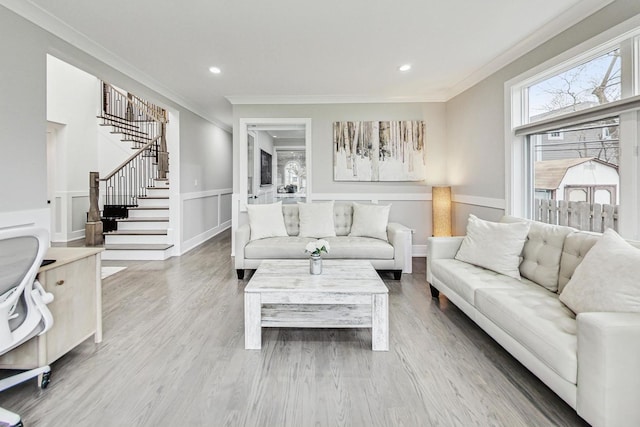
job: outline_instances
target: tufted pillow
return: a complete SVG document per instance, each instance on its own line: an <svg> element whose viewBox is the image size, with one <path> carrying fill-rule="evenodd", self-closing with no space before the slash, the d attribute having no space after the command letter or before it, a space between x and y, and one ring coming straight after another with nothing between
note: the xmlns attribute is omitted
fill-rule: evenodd
<svg viewBox="0 0 640 427"><path fill-rule="evenodd" d="M520 257L529 229L529 222L499 223L481 220L470 213L467 228L467 233L454 259L483 267L519 280L521 278L518 268L520 261Z"/></svg>
<svg viewBox="0 0 640 427"><path fill-rule="evenodd" d="M381 240L388 241L387 232L388 219L391 205L367 205L353 202L353 222L349 236L352 237L369 237L376 238Z"/></svg>
<svg viewBox="0 0 640 427"><path fill-rule="evenodd" d="M521 254L522 258L519 268L521 276L529 279L547 289L553 292L557 292L561 257L566 236L575 230L569 227L555 225L534 221L530 221L530 227L528 235ZM501 222L509 222L522 221L522 219L508 216L501 218Z"/></svg>
<svg viewBox="0 0 640 427"><path fill-rule="evenodd" d="M351 230L352 223L353 219L353 208L352 203L335 203L334 208L334 224L336 236L348 236Z"/></svg>
<svg viewBox="0 0 640 427"><path fill-rule="evenodd" d="M334 225L334 201L329 202L317 203L306 203L298 202L300 225L299 237L312 237L317 238L332 237L336 236Z"/></svg>
<svg viewBox="0 0 640 427"><path fill-rule="evenodd" d="M270 204L263 204L247 205L249 220L251 241L271 237L283 237L288 235L284 223L282 208L282 202Z"/></svg>
<svg viewBox="0 0 640 427"><path fill-rule="evenodd" d="M284 218L285 227L289 236L299 236L299 212L297 204L284 204L282 209Z"/></svg>
<svg viewBox="0 0 640 427"><path fill-rule="evenodd" d="M594 246L600 236L599 234L580 231L571 233L566 237L560 264L558 284L558 293L562 292L564 288L571 278L576 269L590 249Z"/></svg>
<svg viewBox="0 0 640 427"><path fill-rule="evenodd" d="M559 298L568 307L577 314L585 312L640 312L640 257L640 250L632 246L611 229L607 229L585 256L583 261L577 267L571 279L564 288Z"/></svg>

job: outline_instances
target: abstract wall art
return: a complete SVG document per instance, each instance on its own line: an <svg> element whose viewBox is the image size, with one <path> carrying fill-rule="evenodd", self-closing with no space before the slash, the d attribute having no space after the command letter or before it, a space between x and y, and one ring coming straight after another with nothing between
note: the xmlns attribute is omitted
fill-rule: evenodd
<svg viewBox="0 0 640 427"><path fill-rule="evenodd" d="M424 180L426 171L424 154L425 130L425 121L345 121L334 122L333 129L334 163L334 181L417 181Z"/></svg>

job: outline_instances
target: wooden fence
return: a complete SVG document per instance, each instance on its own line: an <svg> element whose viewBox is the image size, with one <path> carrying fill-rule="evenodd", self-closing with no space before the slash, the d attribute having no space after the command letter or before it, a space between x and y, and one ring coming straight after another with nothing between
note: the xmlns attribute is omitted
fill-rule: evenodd
<svg viewBox="0 0 640 427"><path fill-rule="evenodd" d="M611 228L617 231L618 227L618 206L605 204L592 204L585 202L572 202L561 200L551 200L535 199L534 208L534 218L539 221L552 224L563 225L567 225L581 230L599 232L604 232L607 228Z"/></svg>

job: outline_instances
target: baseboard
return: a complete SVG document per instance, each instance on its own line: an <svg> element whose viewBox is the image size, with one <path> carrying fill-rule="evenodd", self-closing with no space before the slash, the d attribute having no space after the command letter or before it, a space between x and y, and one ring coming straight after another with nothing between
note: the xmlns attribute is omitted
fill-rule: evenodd
<svg viewBox="0 0 640 427"><path fill-rule="evenodd" d="M222 232L231 227L231 221L229 220L196 236L186 241L182 242L181 247L181 253L178 255L182 255L193 249L203 243Z"/></svg>
<svg viewBox="0 0 640 427"><path fill-rule="evenodd" d="M427 253L427 246L426 244L424 245L413 245L412 248L412 257L426 257Z"/></svg>

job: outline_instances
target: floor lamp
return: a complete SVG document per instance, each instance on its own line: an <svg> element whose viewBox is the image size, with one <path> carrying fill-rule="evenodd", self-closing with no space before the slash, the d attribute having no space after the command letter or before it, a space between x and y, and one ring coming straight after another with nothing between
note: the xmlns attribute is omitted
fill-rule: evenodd
<svg viewBox="0 0 640 427"><path fill-rule="evenodd" d="M451 186L434 186L432 189L432 231L434 237L448 237L452 235L451 212Z"/></svg>

